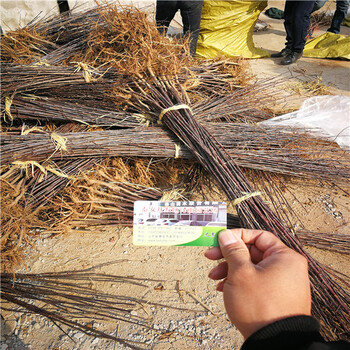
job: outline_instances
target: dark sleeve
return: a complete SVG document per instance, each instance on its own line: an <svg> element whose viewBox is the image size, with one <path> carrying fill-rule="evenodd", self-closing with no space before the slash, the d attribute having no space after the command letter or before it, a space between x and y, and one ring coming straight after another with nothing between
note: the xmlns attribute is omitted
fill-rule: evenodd
<svg viewBox="0 0 350 350"><path fill-rule="evenodd" d="M343 341L326 343L319 333L320 326L317 320L310 316L293 316L267 325L250 336L244 343L241 350L314 350L350 350L350 346L349 343Z"/></svg>

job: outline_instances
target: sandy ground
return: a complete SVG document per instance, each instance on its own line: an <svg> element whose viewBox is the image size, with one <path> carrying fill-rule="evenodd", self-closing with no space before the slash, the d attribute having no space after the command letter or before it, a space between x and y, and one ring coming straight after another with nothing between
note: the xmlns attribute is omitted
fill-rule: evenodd
<svg viewBox="0 0 350 350"><path fill-rule="evenodd" d="M100 328L125 338L141 341L158 349L239 349L243 340L240 334L230 323L225 315L221 294L215 291L215 283L207 278L208 271L216 264L205 259L203 255L205 248L191 247L137 247L132 245L132 230L118 227L106 227L102 229L87 231L74 231L66 235L53 238L38 237L33 239L34 245L26 251L25 265L19 272L37 273L84 269L107 262L115 262L110 265L98 268L97 272L126 276L134 276L144 279L145 287L139 287L115 284L94 284L93 288L120 295L127 295L142 298L147 301L160 303L167 306L158 307L145 304L133 310L133 314L148 318L153 330L147 330L124 323L115 323L95 324ZM102 340L89 337L79 332L67 329L65 334L49 321L39 316L10 312L3 312L3 336L0 349L17 349L54 350L123 349L124 347L111 341ZM339 232L350 235L349 222L349 196L340 189L325 186L318 183L301 187L293 181L285 179L285 183L290 191L285 193L286 198L296 212L293 222L297 227L302 222L305 228L319 232ZM281 74L293 74L301 69L307 77L321 77L326 84L330 84L334 93L350 95L349 86L349 62L342 61L302 58L294 66L286 67L278 65L275 59L268 58L250 61L251 68L258 78ZM256 45L272 52L280 50L284 45L283 21L273 20L261 15L261 19L270 25L269 30L253 35ZM321 262L350 275L349 258L344 255L308 248L309 252ZM342 27L342 34L350 34L350 28ZM270 5L282 8L281 1ZM159 337L159 333L165 332L167 336ZM320 28L320 33L324 32L326 28ZM187 308L182 310L175 308Z"/></svg>

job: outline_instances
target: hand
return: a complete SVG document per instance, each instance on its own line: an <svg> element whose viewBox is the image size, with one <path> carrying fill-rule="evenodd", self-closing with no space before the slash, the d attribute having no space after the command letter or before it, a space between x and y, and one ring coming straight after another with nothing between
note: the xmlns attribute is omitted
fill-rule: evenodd
<svg viewBox="0 0 350 350"><path fill-rule="evenodd" d="M222 280L217 285L217 290L223 292L225 307L230 320L246 338L264 326L278 320L291 316L311 314L311 296L307 260L301 255L286 246L275 236L269 232L257 230L237 229L233 230L225 230L219 233L219 247L212 248L205 253L206 257L212 260L226 259L210 271L209 277L214 280Z"/></svg>

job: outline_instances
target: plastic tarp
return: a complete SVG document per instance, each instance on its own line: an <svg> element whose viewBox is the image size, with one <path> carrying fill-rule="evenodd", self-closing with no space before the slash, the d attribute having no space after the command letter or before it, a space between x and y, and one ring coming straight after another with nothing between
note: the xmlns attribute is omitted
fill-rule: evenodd
<svg viewBox="0 0 350 350"><path fill-rule="evenodd" d="M350 37L338 34L328 32L324 34L307 42L304 49L303 54L304 57L323 58L335 58L350 59Z"/></svg>
<svg viewBox="0 0 350 350"><path fill-rule="evenodd" d="M196 55L203 58L214 58L220 55L231 57L255 58L268 57L269 53L262 49L256 48L253 41L253 35L254 27L260 13L267 5L267 1L219 1L205 0L202 11L200 29Z"/></svg>
<svg viewBox="0 0 350 350"><path fill-rule="evenodd" d="M350 27L350 17L346 17L348 18L345 18L342 24L343 25L349 27Z"/></svg>
<svg viewBox="0 0 350 350"><path fill-rule="evenodd" d="M276 117L259 123L260 125L277 126L283 126L293 128L300 128L317 137L325 138L337 142L339 146L350 152L350 97L341 95L332 96L326 95L324 96L314 96L304 101L300 109L297 111Z"/></svg>
<svg viewBox="0 0 350 350"><path fill-rule="evenodd" d="M46 16L57 15L59 14L59 8L56 0L35 0L37 1L29 0L0 0L0 24L2 28L5 33L9 31L18 29L18 28L26 26L31 21L38 16L42 18Z"/></svg>

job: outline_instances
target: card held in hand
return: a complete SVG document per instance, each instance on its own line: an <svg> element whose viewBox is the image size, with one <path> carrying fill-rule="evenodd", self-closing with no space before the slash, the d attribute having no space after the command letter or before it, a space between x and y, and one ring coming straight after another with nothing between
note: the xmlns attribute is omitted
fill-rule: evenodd
<svg viewBox="0 0 350 350"><path fill-rule="evenodd" d="M148 246L173 246L177 245L186 246L218 246L218 233L227 228L227 208L225 202L205 201L180 201L172 202L150 201L135 201L134 206L133 235L133 242L135 245Z"/></svg>

